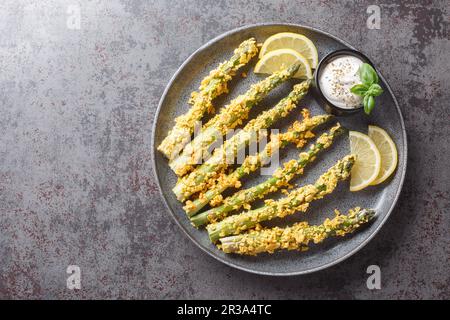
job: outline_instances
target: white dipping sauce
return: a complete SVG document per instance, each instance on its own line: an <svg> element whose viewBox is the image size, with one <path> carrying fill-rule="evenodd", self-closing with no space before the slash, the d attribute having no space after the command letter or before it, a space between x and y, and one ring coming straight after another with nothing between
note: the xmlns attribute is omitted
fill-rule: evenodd
<svg viewBox="0 0 450 320"><path fill-rule="evenodd" d="M319 84L322 92L326 99L333 104L338 107L350 109L359 107L362 103L363 97L353 94L350 90L354 85L362 83L357 73L359 68L364 62L355 56L346 55L337 57L329 62L321 71L319 77Z"/></svg>

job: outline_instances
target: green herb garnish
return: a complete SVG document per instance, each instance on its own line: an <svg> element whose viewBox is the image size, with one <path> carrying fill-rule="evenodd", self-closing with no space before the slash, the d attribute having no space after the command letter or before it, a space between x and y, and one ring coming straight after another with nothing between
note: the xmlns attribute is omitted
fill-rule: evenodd
<svg viewBox="0 0 450 320"><path fill-rule="evenodd" d="M363 104L365 113L368 114L372 111L375 105L375 101L374 97L381 95L383 92L383 90L379 84L378 85L379 78L376 72L370 64L363 63L358 70L358 75L363 84L356 84L350 89L353 94L364 97L363 100Z"/></svg>

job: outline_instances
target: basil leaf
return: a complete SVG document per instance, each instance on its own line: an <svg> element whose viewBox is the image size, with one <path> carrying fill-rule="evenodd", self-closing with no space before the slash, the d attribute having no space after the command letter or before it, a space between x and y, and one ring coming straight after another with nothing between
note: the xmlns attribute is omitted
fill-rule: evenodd
<svg viewBox="0 0 450 320"><path fill-rule="evenodd" d="M369 96L368 101L368 105L370 112L374 109L375 105L375 100L373 96Z"/></svg>
<svg viewBox="0 0 450 320"><path fill-rule="evenodd" d="M372 96L375 97L381 95L383 92L383 90L380 85L379 85L375 83L370 86L371 87L367 90L367 94Z"/></svg>
<svg viewBox="0 0 450 320"><path fill-rule="evenodd" d="M356 84L349 90L354 94L360 96L364 96L366 93L368 89L368 87L366 85L362 84Z"/></svg>
<svg viewBox="0 0 450 320"><path fill-rule="evenodd" d="M363 100L364 108L365 113L369 115L373 109L375 105L375 100L373 96L367 95L366 95Z"/></svg>
<svg viewBox="0 0 450 320"><path fill-rule="evenodd" d="M373 67L366 63L364 63L359 67L358 72L359 77L363 84L369 86L373 84L378 82L378 76L376 72L373 68Z"/></svg>
<svg viewBox="0 0 450 320"><path fill-rule="evenodd" d="M368 98L369 96L367 95L365 97L364 95L363 101L364 111L367 115L368 114L370 113L368 109Z"/></svg>

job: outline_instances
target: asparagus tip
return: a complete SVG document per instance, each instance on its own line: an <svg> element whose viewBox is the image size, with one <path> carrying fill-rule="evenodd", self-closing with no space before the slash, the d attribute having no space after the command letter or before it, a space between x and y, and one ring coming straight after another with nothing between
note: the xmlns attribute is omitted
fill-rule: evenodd
<svg viewBox="0 0 450 320"><path fill-rule="evenodd" d="M367 219L367 221L369 221L376 217L376 211L373 209L363 209L357 214L358 218L361 218L366 217Z"/></svg>

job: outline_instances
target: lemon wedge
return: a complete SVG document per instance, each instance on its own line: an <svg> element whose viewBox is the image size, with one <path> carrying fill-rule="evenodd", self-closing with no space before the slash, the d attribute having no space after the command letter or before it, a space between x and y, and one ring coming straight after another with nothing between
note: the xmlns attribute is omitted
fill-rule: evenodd
<svg viewBox="0 0 450 320"><path fill-rule="evenodd" d="M381 166L381 156L379 151L372 139L368 136L359 132L351 131L349 133L351 154L355 154L357 158L351 172L350 187L350 191L359 191L370 185L379 175Z"/></svg>
<svg viewBox="0 0 450 320"><path fill-rule="evenodd" d="M291 49L279 49L267 53L258 61L255 67L255 73L270 74L284 69L295 63L300 63L300 68L294 76L294 78L309 79L313 77L311 67L307 59L302 55L295 51Z"/></svg>
<svg viewBox="0 0 450 320"><path fill-rule="evenodd" d="M261 58L268 53L275 50L282 49L291 49L299 53L309 60L308 61L310 64L311 68L316 69L318 62L318 53L317 49L311 40L305 36L300 34L288 32L284 32L275 34L269 37L263 44L259 54L259 58Z"/></svg>
<svg viewBox="0 0 450 320"><path fill-rule="evenodd" d="M395 144L391 138L385 130L381 128L376 126L370 125L368 129L368 135L373 141L377 147L380 153L381 159L381 166L380 171L377 177L370 185L376 185L381 183L385 181L395 170L397 166L398 160L398 156L397 149Z"/></svg>

